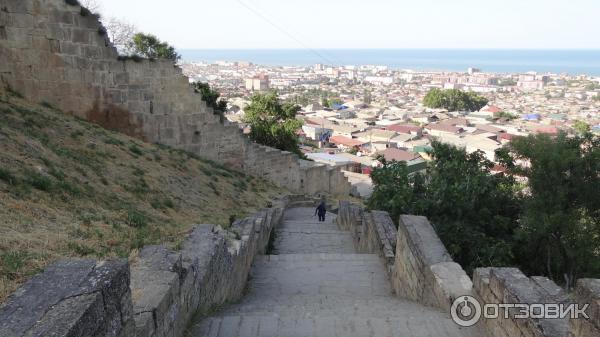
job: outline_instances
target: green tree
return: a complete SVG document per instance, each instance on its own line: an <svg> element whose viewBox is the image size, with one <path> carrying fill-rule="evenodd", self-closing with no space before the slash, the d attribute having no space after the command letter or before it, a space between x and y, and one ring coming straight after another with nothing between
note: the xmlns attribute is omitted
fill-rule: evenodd
<svg viewBox="0 0 600 337"><path fill-rule="evenodd" d="M202 97L202 100L206 102L208 106L214 109L215 113L220 114L224 113L227 109L227 101L223 99L219 100L220 94L219 92L211 88L209 84L200 82L194 82L192 85L196 93L200 93Z"/></svg>
<svg viewBox="0 0 600 337"><path fill-rule="evenodd" d="M472 92L466 92L455 89L442 90L435 88L429 91L424 98L423 103L426 107L433 108L442 108L451 111L478 111L488 103L487 99Z"/></svg>
<svg viewBox="0 0 600 337"><path fill-rule="evenodd" d="M382 163L382 167L375 168L371 174L371 178L374 186L373 192L367 202L367 206L371 209L383 210L388 212L394 221L398 221L400 214L415 214L420 212L422 208L419 203L422 199L424 190L423 183L424 183L423 176L419 174L409 175L406 162L391 161L391 162L386 161L382 156L377 159Z"/></svg>
<svg viewBox="0 0 600 337"><path fill-rule="evenodd" d="M494 164L485 158L481 152L467 154L464 149L460 149L434 141L431 154L434 159L425 176L418 175L408 176L405 164L392 162L372 172L374 191L368 202L369 208L387 210L396 222L400 214L407 213L427 216L434 226L441 239L454 259L468 271L481 266L500 266L509 265L513 262L512 241L520 210L516 192L516 184L513 177L489 174Z"/></svg>
<svg viewBox="0 0 600 337"><path fill-rule="evenodd" d="M131 43L130 48L136 55L152 59L168 59L176 62L180 59L180 55L176 51L174 47L165 42L163 42L155 36L148 34L138 33L133 36Z"/></svg>
<svg viewBox="0 0 600 337"><path fill-rule="evenodd" d="M512 241L514 232L517 227L520 210L519 200L515 192L517 188L515 180L511 176L493 175L489 172L494 164L479 151L467 154L464 149L460 149L451 145L434 142L431 154L434 160L428 171L428 180L425 207L421 214L428 216L453 258L469 272L479 266L504 266L513 264Z"/></svg>
<svg viewBox="0 0 600 337"><path fill-rule="evenodd" d="M300 110L299 106L289 103L281 104L279 100L276 92L262 94L258 93L251 97L251 102L245 109L244 122L248 123L251 127L250 138L258 143L298 154L299 156L303 156L298 145L298 138L295 132L302 126L302 122L296 119L296 113Z"/></svg>
<svg viewBox="0 0 600 337"><path fill-rule="evenodd" d="M587 133L590 132L591 128L589 124L583 121L579 120L573 124L573 128L580 134L582 135Z"/></svg>
<svg viewBox="0 0 600 337"><path fill-rule="evenodd" d="M501 111L495 115L495 118L503 118L509 120L514 120L519 118L518 116L509 112Z"/></svg>
<svg viewBox="0 0 600 337"><path fill-rule="evenodd" d="M575 279L582 277L600 277L600 192L600 139L589 134L583 136L569 137L563 132L556 137L541 135L515 138L503 152L511 154L503 157L508 161L513 172L526 176L528 180L529 196L525 199L523 217L516 237L518 241L516 253L521 268L527 273L547 275L557 281L564 281L567 287L572 286ZM509 162L517 159L529 162L529 166L521 167Z"/></svg>

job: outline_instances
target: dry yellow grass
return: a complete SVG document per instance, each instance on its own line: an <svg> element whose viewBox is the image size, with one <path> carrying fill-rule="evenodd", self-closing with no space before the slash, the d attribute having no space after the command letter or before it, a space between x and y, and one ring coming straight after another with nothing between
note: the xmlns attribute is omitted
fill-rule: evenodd
<svg viewBox="0 0 600 337"><path fill-rule="evenodd" d="M284 192L269 183L180 151L146 143L66 115L46 105L31 104L19 98L17 93L0 91L0 303L28 277L41 270L49 263L61 257L84 256L93 258L126 257L133 251L147 244L166 243L176 248L194 223L212 223L227 226L232 218L243 216L259 208L266 207L269 201Z"/></svg>

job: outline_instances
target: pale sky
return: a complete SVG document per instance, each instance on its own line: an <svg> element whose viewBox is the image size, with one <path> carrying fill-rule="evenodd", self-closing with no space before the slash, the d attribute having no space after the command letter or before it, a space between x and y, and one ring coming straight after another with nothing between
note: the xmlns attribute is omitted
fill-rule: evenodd
<svg viewBox="0 0 600 337"><path fill-rule="evenodd" d="M600 49L600 0L304 0L298 1L274 0L95 0L100 3L103 16L124 19L136 25L139 30L153 34L181 49L217 49L336 48L471 48L562 49Z"/></svg>

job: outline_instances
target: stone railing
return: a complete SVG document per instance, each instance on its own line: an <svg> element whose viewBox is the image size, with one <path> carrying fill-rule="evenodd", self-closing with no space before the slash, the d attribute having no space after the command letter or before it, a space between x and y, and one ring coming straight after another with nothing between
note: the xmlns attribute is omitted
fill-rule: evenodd
<svg viewBox="0 0 600 337"><path fill-rule="evenodd" d="M0 307L0 336L18 337L22 336L141 337L181 336L194 314L201 314L241 297L254 256L266 251L271 231L281 220L284 210L291 201L299 202L299 198L287 197L276 202L273 208L261 210L252 216L235 222L228 231L214 225L197 225L184 242L180 251L175 251L163 246L149 246L142 249L137 257L130 264L124 259L104 262L76 259L61 260L46 268L44 272L32 278Z"/></svg>
<svg viewBox="0 0 600 337"><path fill-rule="evenodd" d="M447 311L456 297L471 293L472 284L470 279L458 264L454 263L426 218L406 215L401 216L398 230L387 212L377 211L368 212L355 205L342 201L339 210L338 223L341 228L351 231L354 237L355 245L360 252L378 254L384 258L393 289L400 296L443 309Z"/></svg>
<svg viewBox="0 0 600 337"><path fill-rule="evenodd" d="M401 215L399 221L394 270L392 278L392 286L398 295L445 310L448 310L453 302L458 296L471 294L472 282L460 265L454 262L427 219L421 216Z"/></svg>
<svg viewBox="0 0 600 337"><path fill-rule="evenodd" d="M481 319L474 329L480 329L486 336L495 337L600 337L600 279L579 279L572 299L558 286L548 278L539 276L527 277L520 270L513 268L479 268L475 270L473 282L459 265L453 261L427 218L421 216L401 215L396 230L390 217L386 212L376 211L367 212L360 207L344 201L339 206L338 224L342 229L349 230L354 238L355 245L360 252L378 254L383 257L388 268L391 284L396 294L423 304L436 307L450 314L451 305L454 300L466 295L474 296L484 309L484 304L504 303L549 304L579 304L579 309L588 304L586 313L590 318L568 319L514 319L515 310L509 310L509 319L504 319L504 313L500 311L498 319Z"/></svg>
<svg viewBox="0 0 600 337"><path fill-rule="evenodd" d="M380 255L385 261L388 274L391 275L394 262L397 231L391 219L387 213L379 211L367 212L361 208L346 201L340 201L337 220L338 226L342 229L350 231L354 239L356 249L361 253L370 253Z"/></svg>
<svg viewBox="0 0 600 337"><path fill-rule="evenodd" d="M474 294L480 303L493 304L499 303L556 304L568 304L569 302L563 290L552 281L544 277L527 277L517 268L477 268L474 273ZM499 337L526 336L542 336L563 337L567 336L569 322L568 319L518 319L514 318L515 309L509 310L507 319L502 308L498 312L498 318L480 320L481 324L490 336Z"/></svg>

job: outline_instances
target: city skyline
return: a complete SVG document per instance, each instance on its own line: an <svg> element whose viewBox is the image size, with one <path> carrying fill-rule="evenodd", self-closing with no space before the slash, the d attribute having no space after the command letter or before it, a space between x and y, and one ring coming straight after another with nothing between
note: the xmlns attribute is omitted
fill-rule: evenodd
<svg viewBox="0 0 600 337"><path fill-rule="evenodd" d="M181 0L168 7L163 2L132 0L125 3L117 0L98 0L103 16L124 19L136 25L139 30L157 35L180 49L560 49L600 49L600 35L596 33L595 13L600 12L600 3L591 0L557 1L532 0L525 3L514 0L492 3L469 0L451 3L435 0L388 3L382 0L366 2L354 0L348 1L333 0L328 2L308 0L296 5L272 0L229 0L201 4L190 0Z"/></svg>

